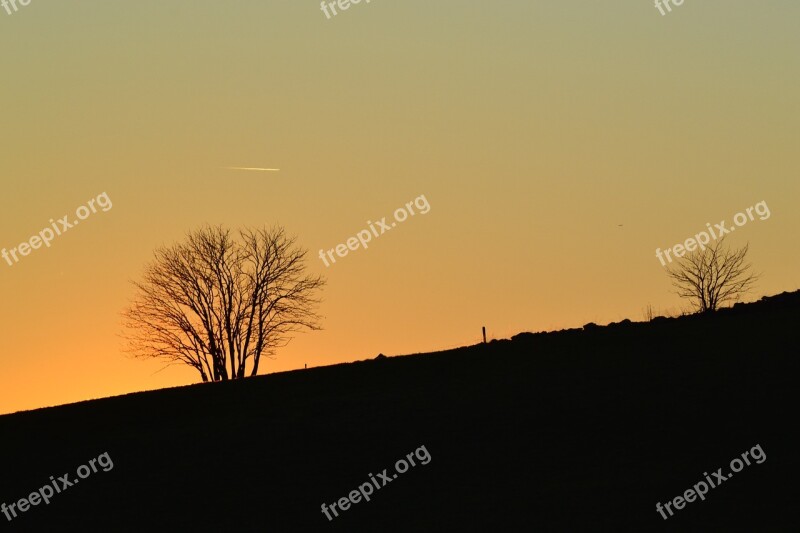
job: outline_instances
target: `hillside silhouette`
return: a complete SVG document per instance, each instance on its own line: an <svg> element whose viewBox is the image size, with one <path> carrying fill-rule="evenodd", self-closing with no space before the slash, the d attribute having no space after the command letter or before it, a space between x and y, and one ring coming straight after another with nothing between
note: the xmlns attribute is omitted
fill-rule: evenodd
<svg viewBox="0 0 800 533"><path fill-rule="evenodd" d="M390 357L255 377L237 382L208 383L91 401L0 417L3 458L0 474L0 501L14 503L60 475L107 451L115 469L98 473L8 523L0 514L4 531L374 531L796 531L800 440L797 427L800 292L785 293L710 314L596 326L545 333L522 333L509 339L435 353ZM656 502L667 502L758 443L764 449L767 461L748 467L665 521L655 510ZM342 497L422 445L430 452L431 462L416 466L329 522L319 508Z"/></svg>

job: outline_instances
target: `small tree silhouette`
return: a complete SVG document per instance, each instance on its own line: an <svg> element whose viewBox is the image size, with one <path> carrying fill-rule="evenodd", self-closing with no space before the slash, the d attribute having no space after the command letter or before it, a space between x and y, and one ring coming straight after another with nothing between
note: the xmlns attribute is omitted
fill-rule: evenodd
<svg viewBox="0 0 800 533"><path fill-rule="evenodd" d="M138 357L161 358L173 364L186 364L196 369L204 382L244 378L249 361L250 375L256 375L262 355L270 356L290 340L289 333L305 328L317 330L319 317L313 310L319 302L315 294L324 284L322 277L305 275L305 251L296 247L294 238L287 237L283 228L238 231L238 240L223 227L205 227L188 234L186 242L156 250L154 262L146 267L143 282L133 282L138 291L131 305L123 312L130 352Z"/></svg>
<svg viewBox="0 0 800 533"><path fill-rule="evenodd" d="M732 250L724 244L725 237L701 250L696 250L679 258L675 265L666 268L678 295L689 300L698 312L714 312L727 302L737 300L754 286L760 276L750 272L752 265L745 262L749 248L749 244L737 250Z"/></svg>

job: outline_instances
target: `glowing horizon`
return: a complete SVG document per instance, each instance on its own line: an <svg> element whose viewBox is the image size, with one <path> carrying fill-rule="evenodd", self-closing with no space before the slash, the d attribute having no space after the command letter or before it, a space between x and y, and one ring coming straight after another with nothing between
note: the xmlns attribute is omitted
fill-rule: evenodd
<svg viewBox="0 0 800 533"><path fill-rule="evenodd" d="M321 309L323 331L300 334L274 358L261 362L262 373L477 344L484 325L490 338L641 318L648 304L660 314L678 312L685 305L673 292L657 253L758 202L766 201L772 216L737 227L731 246L750 244L750 260L763 277L748 299L799 289L800 250L790 242L800 227L796 148L798 69L796 21L800 5L783 1L765 6L716 1L687 2L664 17L649 3L554 3L372 2L327 19L317 2L223 4L219 2L119 5L81 0L71 3L34 2L10 16L0 9L0 42L5 48L0 170L4 187L0 224L0 249L18 249L54 221L106 191L115 204L12 264L0 258L2 365L0 413L198 382L194 370L127 358L121 348L121 314L154 250L207 223L232 228L282 225L308 251L307 270L327 277ZM317 254L334 248L423 194L434 208L410 219L327 269ZM282 173L271 180L225 175L220 171Z"/></svg>

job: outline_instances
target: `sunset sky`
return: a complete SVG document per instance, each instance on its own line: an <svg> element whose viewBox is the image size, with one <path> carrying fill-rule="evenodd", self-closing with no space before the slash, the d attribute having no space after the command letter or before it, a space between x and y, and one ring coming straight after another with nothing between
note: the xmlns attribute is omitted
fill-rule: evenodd
<svg viewBox="0 0 800 533"><path fill-rule="evenodd" d="M161 1L131 2L34 0L10 15L0 7L0 200L0 248L11 249L104 192L113 204L12 265L0 258L0 413L197 382L196 370L131 359L122 352L120 315L154 250L207 223L236 227L281 224L308 250L309 271L325 275L322 331L301 334L273 360L261 362L264 373L478 343L483 324L492 338L642 317L648 303L661 313L679 311L683 303L674 294L654 250L667 248L764 200L772 216L738 228L729 243L750 246L750 260L763 276L750 299L799 288L800 60L799 3L790 1L688 0L663 17L651 2L371 0L327 19L317 1ZM422 194L431 208L327 268L317 256ZM266 173L226 167L280 168Z"/></svg>

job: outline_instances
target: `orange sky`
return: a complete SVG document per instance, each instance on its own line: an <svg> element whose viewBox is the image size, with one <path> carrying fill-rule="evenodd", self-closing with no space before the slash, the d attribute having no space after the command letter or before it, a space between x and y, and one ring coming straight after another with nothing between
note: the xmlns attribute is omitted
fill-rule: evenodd
<svg viewBox="0 0 800 533"><path fill-rule="evenodd" d="M245 226L283 224L309 252L309 270L326 276L323 331L299 335L262 373L476 343L485 324L491 337L640 318L648 303L661 312L681 309L655 253L764 200L772 215L737 229L731 244L750 243L752 263L764 274L753 297L798 288L798 138L800 37L795 30L800 8L795 2L690 1L663 18L649 3L403 1L363 3L328 20L315 2L249 2L175 1L142 5L82 0L68 3L34 2L10 16L0 10L0 112L1 248L12 249L104 191L113 203L11 266L0 258L0 413L197 381L196 371L125 358L121 351L120 314L154 249L205 223ZM316 253L333 247L422 194L431 208L327 268ZM224 167L276 167L280 172L233 171Z"/></svg>

